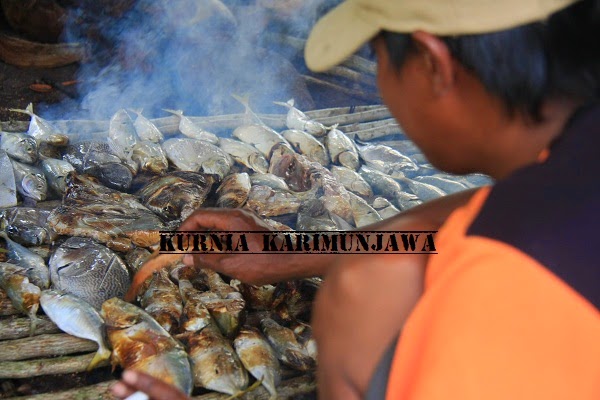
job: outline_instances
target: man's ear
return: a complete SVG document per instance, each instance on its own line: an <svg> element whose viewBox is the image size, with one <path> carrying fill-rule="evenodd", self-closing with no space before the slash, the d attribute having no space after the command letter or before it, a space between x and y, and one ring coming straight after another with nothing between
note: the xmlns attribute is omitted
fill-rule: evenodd
<svg viewBox="0 0 600 400"><path fill-rule="evenodd" d="M436 36L423 31L416 31L411 35L418 52L418 57L422 58L425 66L425 72L431 77L431 81L434 94L441 95L448 91L454 85L455 73L455 67L449 50L446 44Z"/></svg>

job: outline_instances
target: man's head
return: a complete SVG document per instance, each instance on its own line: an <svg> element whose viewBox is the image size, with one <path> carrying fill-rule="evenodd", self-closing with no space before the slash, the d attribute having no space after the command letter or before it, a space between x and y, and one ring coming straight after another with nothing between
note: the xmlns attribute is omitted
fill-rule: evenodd
<svg viewBox="0 0 600 400"><path fill-rule="evenodd" d="M386 0L374 1L350 0L319 22L309 39L306 51L307 65L320 71L342 61L366 41L372 41L378 55L379 81L382 96L407 133L422 149L427 157L438 167L455 172L487 169L481 162L499 163L521 139L507 128L515 118L543 127L543 106L552 99L576 104L598 98L600 83L600 0L479 1L457 0L452 1ZM532 133L531 153L547 138ZM494 138L489 132L504 132L502 137ZM347 30L354 32L345 37Z"/></svg>

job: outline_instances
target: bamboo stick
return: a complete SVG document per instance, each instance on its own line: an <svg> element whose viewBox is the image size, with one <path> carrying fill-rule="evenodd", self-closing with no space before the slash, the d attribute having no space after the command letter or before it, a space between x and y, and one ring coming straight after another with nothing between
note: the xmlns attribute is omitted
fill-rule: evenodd
<svg viewBox="0 0 600 400"><path fill-rule="evenodd" d="M347 133L361 131L378 128L390 125L398 125L395 119L391 118L376 121L361 123L356 123L349 125L343 126L343 131Z"/></svg>
<svg viewBox="0 0 600 400"><path fill-rule="evenodd" d="M348 136L353 139L357 138L363 141L369 141L383 137L400 134L404 134L403 133L397 124L389 124L384 126L376 127L371 129L363 130L352 132L348 132Z"/></svg>
<svg viewBox="0 0 600 400"><path fill-rule="evenodd" d="M97 350L98 346L95 342L85 339L78 338L67 334L45 334L37 336L0 342L0 361L15 361L54 356L60 356L77 353L91 352Z"/></svg>
<svg viewBox="0 0 600 400"><path fill-rule="evenodd" d="M63 374L85 372L95 354L94 353L77 356L66 356L55 358L41 359L22 361L6 361L0 362L0 379L20 379L46 375ZM97 365L100 367L110 365L110 361L106 360Z"/></svg>
<svg viewBox="0 0 600 400"><path fill-rule="evenodd" d="M28 337L30 333L31 322L29 318L11 318L0 320L0 340L16 339L21 338ZM36 325L35 334L37 335L61 332L59 328L45 316L40 316Z"/></svg>
<svg viewBox="0 0 600 400"><path fill-rule="evenodd" d="M13 305L10 299L7 295L4 290L0 289L0 316L8 316L15 315L20 313Z"/></svg>
<svg viewBox="0 0 600 400"><path fill-rule="evenodd" d="M83 400L114 399L109 392L110 387L116 382L116 379L80 388L67 390L68 391L41 394L23 397L16 397L8 400ZM282 382L278 388L278 399L294 399L301 395L310 393L316 391L316 384L313 375L307 375ZM240 397L241 400L268 400L269 396L266 390L262 387L255 390ZM230 396L213 392L197 396L191 398L195 400L222 400L230 398Z"/></svg>
<svg viewBox="0 0 600 400"><path fill-rule="evenodd" d="M302 78L309 84L317 85L323 87L334 90L338 92L352 97L358 99L369 102L376 102L380 101L379 95L375 93L372 94L366 93L363 91L345 87L337 84L333 83L311 76L306 75L302 75Z"/></svg>

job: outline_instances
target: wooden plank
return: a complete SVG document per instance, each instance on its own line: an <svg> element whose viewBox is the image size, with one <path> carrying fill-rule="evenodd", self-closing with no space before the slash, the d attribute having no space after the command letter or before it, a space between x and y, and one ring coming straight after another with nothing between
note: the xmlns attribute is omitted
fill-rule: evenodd
<svg viewBox="0 0 600 400"><path fill-rule="evenodd" d="M58 356L95 351L98 347L96 343L92 341L75 337L65 333L61 334L45 334L37 336L0 342L0 361L15 361L54 356Z"/></svg>
<svg viewBox="0 0 600 400"><path fill-rule="evenodd" d="M30 336L30 319L26 317L12 317L14 318L0 319L0 340L16 339ZM61 332L60 329L51 321L45 316L39 316L35 333L37 335Z"/></svg>
<svg viewBox="0 0 600 400"><path fill-rule="evenodd" d="M55 358L30 360L24 361L6 361L0 362L0 379L20 379L46 375L63 374L76 373L85 371L96 353L92 353L78 356L67 356ZM98 364L98 367L107 366L111 364L107 360Z"/></svg>

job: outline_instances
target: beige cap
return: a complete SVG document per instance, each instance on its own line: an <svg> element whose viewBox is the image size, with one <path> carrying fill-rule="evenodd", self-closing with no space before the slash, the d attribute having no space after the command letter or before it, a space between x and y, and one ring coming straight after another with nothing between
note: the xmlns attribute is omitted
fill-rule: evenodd
<svg viewBox="0 0 600 400"><path fill-rule="evenodd" d="M421 30L438 35L453 35L480 34L503 30L545 19L553 13L579 0L347 0L334 9L320 20L313 29L307 42L305 50L306 65L312 70L318 72L324 71L340 63L377 35L382 30L405 33Z"/></svg>

